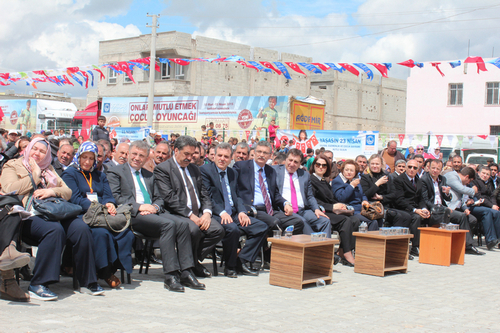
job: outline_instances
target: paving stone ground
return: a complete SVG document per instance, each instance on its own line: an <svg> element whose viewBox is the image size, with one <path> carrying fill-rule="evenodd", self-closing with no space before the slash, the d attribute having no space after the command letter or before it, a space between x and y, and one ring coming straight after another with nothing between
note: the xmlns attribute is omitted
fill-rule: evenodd
<svg viewBox="0 0 500 333"><path fill-rule="evenodd" d="M486 252L485 256L465 256L465 265L454 265L447 267L419 264L418 260L410 261L408 274L393 273L382 278L354 273L353 268L338 265L333 269L334 284L319 289L314 285L301 291L269 285L269 272L265 271L258 277L242 276L234 280L221 276L201 280L207 285L207 291L188 290L183 294L170 292L164 289L161 266L152 265L148 275L138 274L138 269L134 269L132 285L125 285L119 290L106 289L105 296L94 297L73 292L71 278L62 278L60 283L50 288L59 295L59 300L54 302L33 301L26 304L0 300L0 332L288 332L490 332L500 332L500 250ZM203 263L211 270L211 261L207 260ZM29 283L21 282L22 288L27 289Z"/></svg>

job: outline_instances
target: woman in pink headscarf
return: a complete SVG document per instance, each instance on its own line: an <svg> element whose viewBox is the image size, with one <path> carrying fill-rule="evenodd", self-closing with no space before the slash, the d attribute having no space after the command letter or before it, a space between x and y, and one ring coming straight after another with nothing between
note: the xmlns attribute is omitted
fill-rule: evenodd
<svg viewBox="0 0 500 333"><path fill-rule="evenodd" d="M97 284L93 250L93 240L90 228L79 218L57 221L45 221L32 206L33 199L44 199L52 197L59 197L66 200L71 199L72 191L57 174L51 164L52 158L50 145L43 137L37 137L30 142L26 149L23 157L9 161L4 165L0 179L1 188L4 193L14 192L23 197L22 201L26 211L31 212L32 216L23 222L21 230L21 239L30 244L38 246L38 248L32 280L28 289L29 295L20 290L15 281L13 270L2 271L2 284L0 288L1 297L16 301L27 301L31 298L46 301L55 300L59 297L50 290L48 286L59 281L61 254L67 241L72 247L77 277L81 287L80 291L93 295L99 295L105 291Z"/></svg>

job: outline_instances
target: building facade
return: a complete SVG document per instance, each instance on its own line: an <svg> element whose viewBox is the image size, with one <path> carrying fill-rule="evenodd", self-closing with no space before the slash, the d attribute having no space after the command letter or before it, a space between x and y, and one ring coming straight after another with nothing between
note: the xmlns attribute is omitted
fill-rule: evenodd
<svg viewBox="0 0 500 333"><path fill-rule="evenodd" d="M453 68L449 65L449 61L442 61L439 67L445 76L441 76L439 72L429 63L425 63L423 68L414 67L411 71L408 80L408 97L406 119L406 133L424 134L430 132L437 134L482 135L500 135L500 108L499 99L500 69L491 64L486 64L487 71L482 71L478 73L476 64L463 64L459 67Z"/></svg>

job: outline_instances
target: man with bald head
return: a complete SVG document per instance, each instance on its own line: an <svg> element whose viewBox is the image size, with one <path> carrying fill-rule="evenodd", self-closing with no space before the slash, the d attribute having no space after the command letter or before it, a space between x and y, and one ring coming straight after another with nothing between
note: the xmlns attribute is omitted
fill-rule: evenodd
<svg viewBox="0 0 500 333"><path fill-rule="evenodd" d="M112 162L116 165L123 164L127 162L128 153L129 149L129 144L127 143L121 143L116 146L115 151L113 154L113 158Z"/></svg>

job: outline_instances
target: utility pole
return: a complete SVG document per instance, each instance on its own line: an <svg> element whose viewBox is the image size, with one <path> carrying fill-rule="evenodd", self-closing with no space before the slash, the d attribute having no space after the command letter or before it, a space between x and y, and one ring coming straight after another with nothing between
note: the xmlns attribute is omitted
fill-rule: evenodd
<svg viewBox="0 0 500 333"><path fill-rule="evenodd" d="M148 101L147 124L148 127L152 127L154 114L153 112L154 100L154 83L155 79L156 51L156 36L157 38L156 30L159 25L157 22L157 20L160 14L156 15L151 15L147 12L147 17L152 17L152 25L145 24L147 28L152 28L151 39L150 65L149 68L149 86Z"/></svg>

